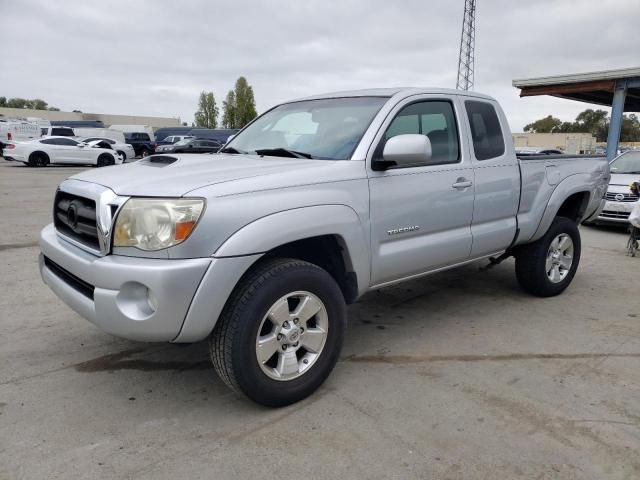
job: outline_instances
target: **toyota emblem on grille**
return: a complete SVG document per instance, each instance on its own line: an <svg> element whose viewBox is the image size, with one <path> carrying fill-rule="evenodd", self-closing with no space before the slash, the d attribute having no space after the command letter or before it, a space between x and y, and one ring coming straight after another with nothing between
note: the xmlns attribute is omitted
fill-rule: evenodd
<svg viewBox="0 0 640 480"><path fill-rule="evenodd" d="M68 208L67 213L67 223L70 228L75 231L77 227L78 223L78 215L77 206L75 202L71 202Z"/></svg>
<svg viewBox="0 0 640 480"><path fill-rule="evenodd" d="M620 194L616 194L614 198L615 198L615 200L620 202L621 201L624 199L624 194L618 193Z"/></svg>

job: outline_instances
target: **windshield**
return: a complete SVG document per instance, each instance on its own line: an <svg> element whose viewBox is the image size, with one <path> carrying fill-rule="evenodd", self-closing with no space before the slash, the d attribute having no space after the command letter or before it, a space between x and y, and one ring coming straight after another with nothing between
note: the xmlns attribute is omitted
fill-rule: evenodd
<svg viewBox="0 0 640 480"><path fill-rule="evenodd" d="M610 169L611 173L620 174L640 174L640 151L628 151L614 159L610 165Z"/></svg>
<svg viewBox="0 0 640 480"><path fill-rule="evenodd" d="M264 114L230 141L223 151L231 153L247 153L263 155L288 156L336 160L349 159L374 116L388 99L379 97L353 97L312 100L283 104Z"/></svg>

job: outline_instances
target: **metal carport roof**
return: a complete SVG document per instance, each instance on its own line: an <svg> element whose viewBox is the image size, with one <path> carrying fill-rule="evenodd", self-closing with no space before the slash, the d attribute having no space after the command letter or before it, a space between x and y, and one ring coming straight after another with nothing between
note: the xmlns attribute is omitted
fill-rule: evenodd
<svg viewBox="0 0 640 480"><path fill-rule="evenodd" d="M623 112L640 112L640 67L584 73L514 80L512 85L521 90L520 97L546 95L594 104L612 106L611 120L607 142L607 158L612 159L617 151Z"/></svg>

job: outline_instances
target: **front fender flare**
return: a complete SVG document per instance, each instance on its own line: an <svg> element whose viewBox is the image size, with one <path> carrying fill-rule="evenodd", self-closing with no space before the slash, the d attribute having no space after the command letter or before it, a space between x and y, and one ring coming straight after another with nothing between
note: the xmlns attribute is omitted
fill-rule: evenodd
<svg viewBox="0 0 640 480"><path fill-rule="evenodd" d="M344 205L317 205L278 212L258 219L244 226L228 238L212 255L217 258L262 254L282 245L298 240L325 235L335 235L339 237L344 249L343 255L346 267L356 273L359 294L364 293L368 287L370 278L369 238L358 215L351 207Z"/></svg>

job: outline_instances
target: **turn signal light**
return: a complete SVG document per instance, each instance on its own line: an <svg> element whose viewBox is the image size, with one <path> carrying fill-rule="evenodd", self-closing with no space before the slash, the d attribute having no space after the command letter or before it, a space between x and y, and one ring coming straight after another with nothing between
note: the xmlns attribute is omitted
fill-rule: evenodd
<svg viewBox="0 0 640 480"><path fill-rule="evenodd" d="M194 221L176 223L175 228L175 241L181 241L187 238L191 232L195 225Z"/></svg>

